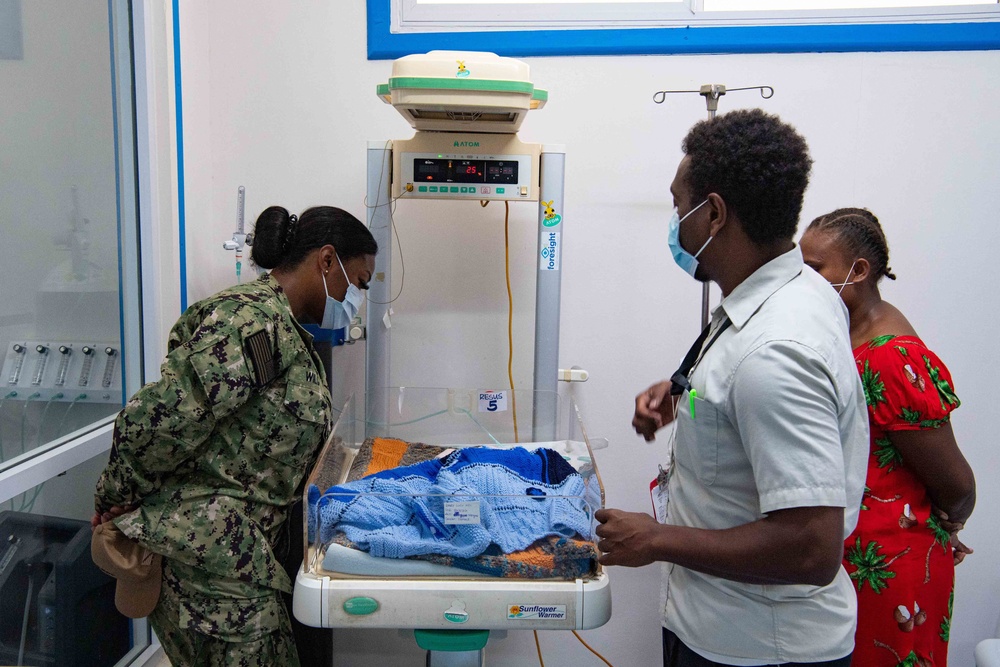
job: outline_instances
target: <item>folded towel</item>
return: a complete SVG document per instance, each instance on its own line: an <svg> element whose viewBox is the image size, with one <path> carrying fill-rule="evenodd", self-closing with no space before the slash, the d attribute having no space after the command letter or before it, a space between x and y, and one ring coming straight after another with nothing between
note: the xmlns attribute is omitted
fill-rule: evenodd
<svg viewBox="0 0 1000 667"><path fill-rule="evenodd" d="M492 545L483 553L472 558L460 558L435 554L431 554L400 560L383 561L402 565L404 561L418 561L446 566L493 577L521 579L559 579L570 580L588 576L596 572L599 555L593 542L560 536L549 536L536 542L524 550L509 554L501 553L498 547ZM344 533L337 533L331 543L360 551L359 547L348 539ZM411 571L418 576L435 574L421 569L422 565ZM340 573L336 558L325 567ZM327 560L332 555L328 551Z"/></svg>

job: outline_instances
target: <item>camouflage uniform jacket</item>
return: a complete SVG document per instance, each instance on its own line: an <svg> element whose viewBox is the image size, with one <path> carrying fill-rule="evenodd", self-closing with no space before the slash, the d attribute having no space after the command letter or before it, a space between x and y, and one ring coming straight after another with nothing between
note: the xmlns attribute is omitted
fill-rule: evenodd
<svg viewBox="0 0 1000 667"><path fill-rule="evenodd" d="M188 308L172 329L160 380L146 385L130 399L116 419L110 462L99 479L95 501L99 512L114 505L139 507L115 520L123 532L165 556L218 575L291 593L291 583L273 550L281 526L330 429L330 395L322 365L312 346L312 338L293 318L287 296L269 273L254 282L229 288Z"/></svg>

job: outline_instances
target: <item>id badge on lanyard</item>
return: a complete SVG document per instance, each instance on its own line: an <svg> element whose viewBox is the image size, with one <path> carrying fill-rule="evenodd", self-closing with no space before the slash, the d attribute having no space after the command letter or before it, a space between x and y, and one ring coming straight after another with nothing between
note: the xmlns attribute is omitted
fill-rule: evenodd
<svg viewBox="0 0 1000 667"><path fill-rule="evenodd" d="M670 426L670 432L667 442L667 464L658 464L658 475L650 482L649 486L654 518L661 524L666 523L669 500L669 481L674 467L674 452L676 441L678 408L679 400L675 402L673 420Z"/></svg>
<svg viewBox="0 0 1000 667"><path fill-rule="evenodd" d="M663 464L659 464L659 471L657 477L651 481L649 485L654 517L658 523L665 523L669 493L668 488L668 483L670 463L667 463L665 469Z"/></svg>

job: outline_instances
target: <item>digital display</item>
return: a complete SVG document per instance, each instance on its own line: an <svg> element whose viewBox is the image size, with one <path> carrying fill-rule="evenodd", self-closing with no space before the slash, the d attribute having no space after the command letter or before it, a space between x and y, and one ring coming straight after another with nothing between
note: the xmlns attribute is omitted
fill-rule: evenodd
<svg viewBox="0 0 1000 667"><path fill-rule="evenodd" d="M444 158L416 158L414 162L414 181L428 183L477 183L516 184L518 180L518 163L514 161L482 160L463 160Z"/></svg>
<svg viewBox="0 0 1000 667"><path fill-rule="evenodd" d="M487 161L486 168L486 183L511 184L516 184L518 181L518 163L515 161Z"/></svg>

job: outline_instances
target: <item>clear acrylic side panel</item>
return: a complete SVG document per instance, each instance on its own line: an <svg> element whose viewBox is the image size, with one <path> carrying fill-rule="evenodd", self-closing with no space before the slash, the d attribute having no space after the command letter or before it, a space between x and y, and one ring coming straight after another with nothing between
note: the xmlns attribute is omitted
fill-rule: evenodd
<svg viewBox="0 0 1000 667"><path fill-rule="evenodd" d="M308 481L303 504L307 534L306 571L336 577L390 577L567 579L588 578L598 573L594 512L603 505L603 489L591 445L576 406L552 392L545 393L409 387L382 389L367 396L364 420L357 419L355 399L348 401ZM557 423L533 424L534 406L542 404ZM533 440L532 432L555 434L555 439Z"/></svg>
<svg viewBox="0 0 1000 667"><path fill-rule="evenodd" d="M326 489L345 480L340 476L349 469L359 449L356 401L356 395L351 395L342 408L339 415L314 467L307 479L302 505L304 514L303 521L304 568L308 571L315 567L315 554L310 533L310 505L309 490L315 488Z"/></svg>

